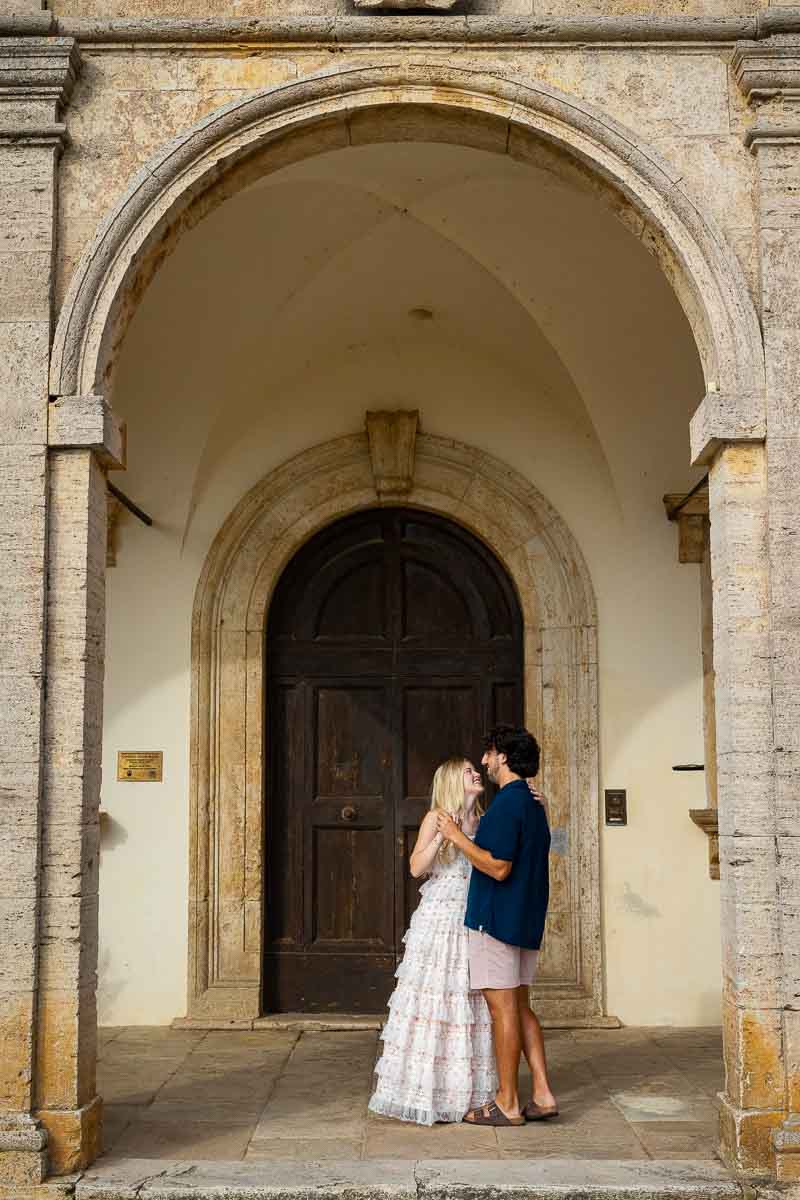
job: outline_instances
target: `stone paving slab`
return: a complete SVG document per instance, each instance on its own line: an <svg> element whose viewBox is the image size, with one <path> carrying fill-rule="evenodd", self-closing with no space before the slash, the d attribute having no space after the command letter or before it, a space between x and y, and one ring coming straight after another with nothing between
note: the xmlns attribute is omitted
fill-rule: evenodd
<svg viewBox="0 0 800 1200"><path fill-rule="evenodd" d="M415 1161L337 1161L312 1163L278 1162L215 1163L139 1160L109 1163L86 1172L76 1185L75 1200L497 1200L501 1197L530 1200L695 1200L743 1200L746 1191L721 1166L701 1161L650 1160L640 1163L621 1161L589 1162L564 1159L519 1163L465 1162L432 1159Z"/></svg>
<svg viewBox="0 0 800 1200"><path fill-rule="evenodd" d="M241 1160L257 1163L352 1160L505 1160L518 1165L528 1160L680 1160L686 1158L714 1161L718 1121L716 1091L723 1085L720 1030L562 1030L546 1035L547 1050L561 1114L557 1121L497 1130L454 1124L425 1128L368 1114L367 1103L373 1083L372 1069L379 1047L377 1030L364 1028L326 1031L246 1030L182 1031L140 1029L103 1031L99 1078L105 1101L105 1146L114 1158L184 1161ZM524 1070L520 1079L523 1099L530 1095L530 1080Z"/></svg>

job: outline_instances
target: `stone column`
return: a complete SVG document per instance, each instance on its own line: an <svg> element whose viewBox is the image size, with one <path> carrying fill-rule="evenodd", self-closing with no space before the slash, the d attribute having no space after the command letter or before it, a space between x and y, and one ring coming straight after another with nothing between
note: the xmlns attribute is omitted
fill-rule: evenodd
<svg viewBox="0 0 800 1200"><path fill-rule="evenodd" d="M36 1017L35 1114L47 1132L49 1168L56 1175L87 1166L101 1150L102 1106L96 1091L96 994L100 796L105 616L106 497L105 467L118 464L121 457L119 433L99 397L51 403L48 497L48 521L44 741L39 932L39 981Z"/></svg>
<svg viewBox="0 0 800 1200"><path fill-rule="evenodd" d="M721 1152L728 1163L742 1171L764 1173L772 1169L771 1131L784 1119L783 1056L776 988L778 908L774 891L776 864L772 754L772 708L769 612L769 554L765 396L731 396L708 394L692 422L692 460L709 464L709 509L713 614L723 990L722 1005L725 1082L721 1112Z"/></svg>
<svg viewBox="0 0 800 1200"><path fill-rule="evenodd" d="M761 954L763 1019L758 1028L747 1027L742 1034L762 1056L753 1066L749 1087L757 1089L765 1128L769 1125L777 1179L800 1179L800 487L797 480L800 457L800 111L800 39L778 38L738 48L734 63L737 79L753 110L754 120L745 139L755 157L758 181L762 319L766 372L766 449L767 549L769 576L771 722L765 731L765 749L769 750L772 801L759 842L763 844L760 880L753 883L753 900L773 910L772 926L752 948Z"/></svg>
<svg viewBox="0 0 800 1200"><path fill-rule="evenodd" d="M0 1179L26 1186L40 1181L45 1170L45 1135L32 1115L34 1103L35 1019L38 986L39 886L43 744L43 666L45 613L46 457L48 417L48 377L57 163L65 131L60 116L74 81L77 56L72 39L25 37L0 39L0 313L0 545L4 553L0 581L0 624L5 632L0 642L0 926L4 951L0 959Z"/></svg>

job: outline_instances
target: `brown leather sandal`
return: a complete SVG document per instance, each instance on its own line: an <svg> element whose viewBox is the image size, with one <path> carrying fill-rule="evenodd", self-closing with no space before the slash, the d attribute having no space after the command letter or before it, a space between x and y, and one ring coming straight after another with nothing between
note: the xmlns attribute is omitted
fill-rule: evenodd
<svg viewBox="0 0 800 1200"><path fill-rule="evenodd" d="M482 1107L470 1110L463 1118L463 1122L472 1125L501 1127L525 1125L525 1116L513 1117L508 1117L498 1106L494 1100Z"/></svg>
<svg viewBox="0 0 800 1200"><path fill-rule="evenodd" d="M529 1122L536 1121L541 1121L558 1117L559 1113L558 1106L542 1107L531 1101L525 1107L523 1111L524 1119Z"/></svg>

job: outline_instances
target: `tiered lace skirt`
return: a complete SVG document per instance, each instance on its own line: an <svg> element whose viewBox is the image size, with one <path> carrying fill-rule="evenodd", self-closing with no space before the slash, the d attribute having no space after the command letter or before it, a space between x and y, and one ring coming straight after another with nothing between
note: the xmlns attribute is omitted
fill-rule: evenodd
<svg viewBox="0 0 800 1200"><path fill-rule="evenodd" d="M460 854L455 863L435 864L433 876L422 886L420 902L404 938L405 956L396 973L397 983L389 1003L389 1018L382 1032L383 1052L376 1066L377 1084L369 1105L372 1112L425 1125L460 1121L468 1109L492 1099L496 1088L495 1064L489 1012L482 994L469 991L468 941L464 918L470 867Z"/></svg>

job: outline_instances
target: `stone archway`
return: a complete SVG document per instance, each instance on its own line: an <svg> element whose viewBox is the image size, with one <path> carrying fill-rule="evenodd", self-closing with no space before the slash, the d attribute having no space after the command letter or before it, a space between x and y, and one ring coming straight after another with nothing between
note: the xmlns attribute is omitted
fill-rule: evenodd
<svg viewBox="0 0 800 1200"><path fill-rule="evenodd" d="M116 353L145 286L180 236L224 199L291 160L361 142L419 140L454 142L535 161L542 160L577 186L590 189L618 213L658 259L689 319L702 361L709 401L700 416L696 438L701 449L723 435L753 438L763 424L764 362L758 319L736 257L712 219L683 188L680 173L633 132L581 100L536 81L439 65L395 61L367 67L340 66L292 83L278 85L218 110L173 141L133 179L76 268L57 324L51 359L50 393L65 400L110 393Z"/></svg>
<svg viewBox="0 0 800 1200"><path fill-rule="evenodd" d="M340 438L309 450L271 473L245 496L221 529L210 551L197 588L193 618L191 740L189 1019L228 1021L258 1017L261 1004L263 854L265 624L272 592L286 564L309 537L339 516L376 506L376 494L367 435ZM562 519L530 483L490 455L461 443L420 433L412 484L402 503L445 516L469 529L492 548L514 582L524 619L525 720L540 733L543 751L543 784L550 801L557 853L553 857L554 902L549 920L547 961L538 1006L545 1017L596 1019L603 1013L598 844L597 622L593 590L581 552Z"/></svg>
<svg viewBox="0 0 800 1200"><path fill-rule="evenodd" d="M69 546L84 537L98 558L75 565L74 594L86 594L98 573L101 547L91 522L105 506L102 473L91 465L92 453L121 458L121 442L108 409L117 350L148 281L180 236L227 196L293 159L372 139L449 141L541 161L609 204L658 259L687 314L702 361L707 391L692 427L693 459L713 463L711 485L715 602L724 614L739 595L738 559L751 553L761 580L766 578L765 453L746 444L765 440L764 349L755 309L735 255L713 220L685 189L679 173L638 136L583 101L536 82L488 72L395 60L368 67L343 66L259 93L220 109L166 146L129 185L75 271L57 326L51 361L49 441L51 462L49 512L70 512ZM262 542L269 580L316 523L374 500L363 470L345 464L334 488L326 462L322 447L317 484L297 463L285 467L303 475L307 511L298 510L291 540L291 479L279 471L269 482L286 500L273 530L263 529L246 501L225 526L204 574L195 620L195 661L207 654L195 677L192 778L226 766L207 734L211 708L220 713L215 729L238 745L254 746L261 700L247 657L255 635L240 594L236 612L227 615L225 592L248 557L262 553L254 541L241 556L234 551L251 524ZM248 807L248 789L238 769L213 779L213 789L193 790L191 1014L213 1018L216 1012L252 1014L259 993L251 969L260 918L251 859L241 850L239 878L224 879L220 836L235 838L260 818L260 798ZM535 645L527 667L542 672L546 643L555 685L532 690L548 711L577 699L582 712L594 705L596 634L590 588L581 600L585 570L573 571L569 537L559 522L545 523L518 569L541 571L542 661ZM723 650L716 684L718 710L752 717L750 695L741 692L735 666L752 654L749 639L768 635L721 619L715 634ZM78 742L95 745L97 723L102 684L73 668L78 685L47 697L48 720L74 724ZM482 537L480 522L464 498L478 467L452 473L446 455L438 488L419 482L413 502L447 513L462 505L474 514L459 517ZM599 943L587 941L587 923L581 921L575 990L558 1003L601 1006ZM590 795L596 785L596 727L592 723L587 744L577 744L584 727L569 732L570 772L570 795ZM746 1113L741 1096L731 1102L728 1125L745 1120L755 1162L768 1161L766 1138L783 1111ZM730 1027L726 1036L730 1078L738 1088L748 1051L739 1025L740 1013L729 996ZM724 939L731 972L737 971L741 936L735 898ZM596 854L590 847L580 916L597 905ZM720 774L721 800L732 807L743 767ZM93 1022L93 984L84 988L77 1022L82 1034ZM87 773L85 811L96 813L99 774ZM738 763L740 725L731 721L730 744L717 749ZM84 1058L87 1097L93 1087L93 1051L87 1042ZM231 827L210 828L223 814L211 804L224 795ZM588 610L592 620L558 626L559 615ZM57 525L47 549L51 566L62 552ZM267 604L262 576L255 572L252 595ZM97 902L89 898L80 918L91 926ZM729 1139L737 1148L747 1140L737 1124ZM51 597L51 607L70 603L65 589ZM227 695L245 696L245 707L228 703ZM745 741L743 763L757 757ZM83 489L80 510L74 504L75 488ZM760 648L757 657L768 671L768 655ZM473 464L488 461L471 451Z"/></svg>

